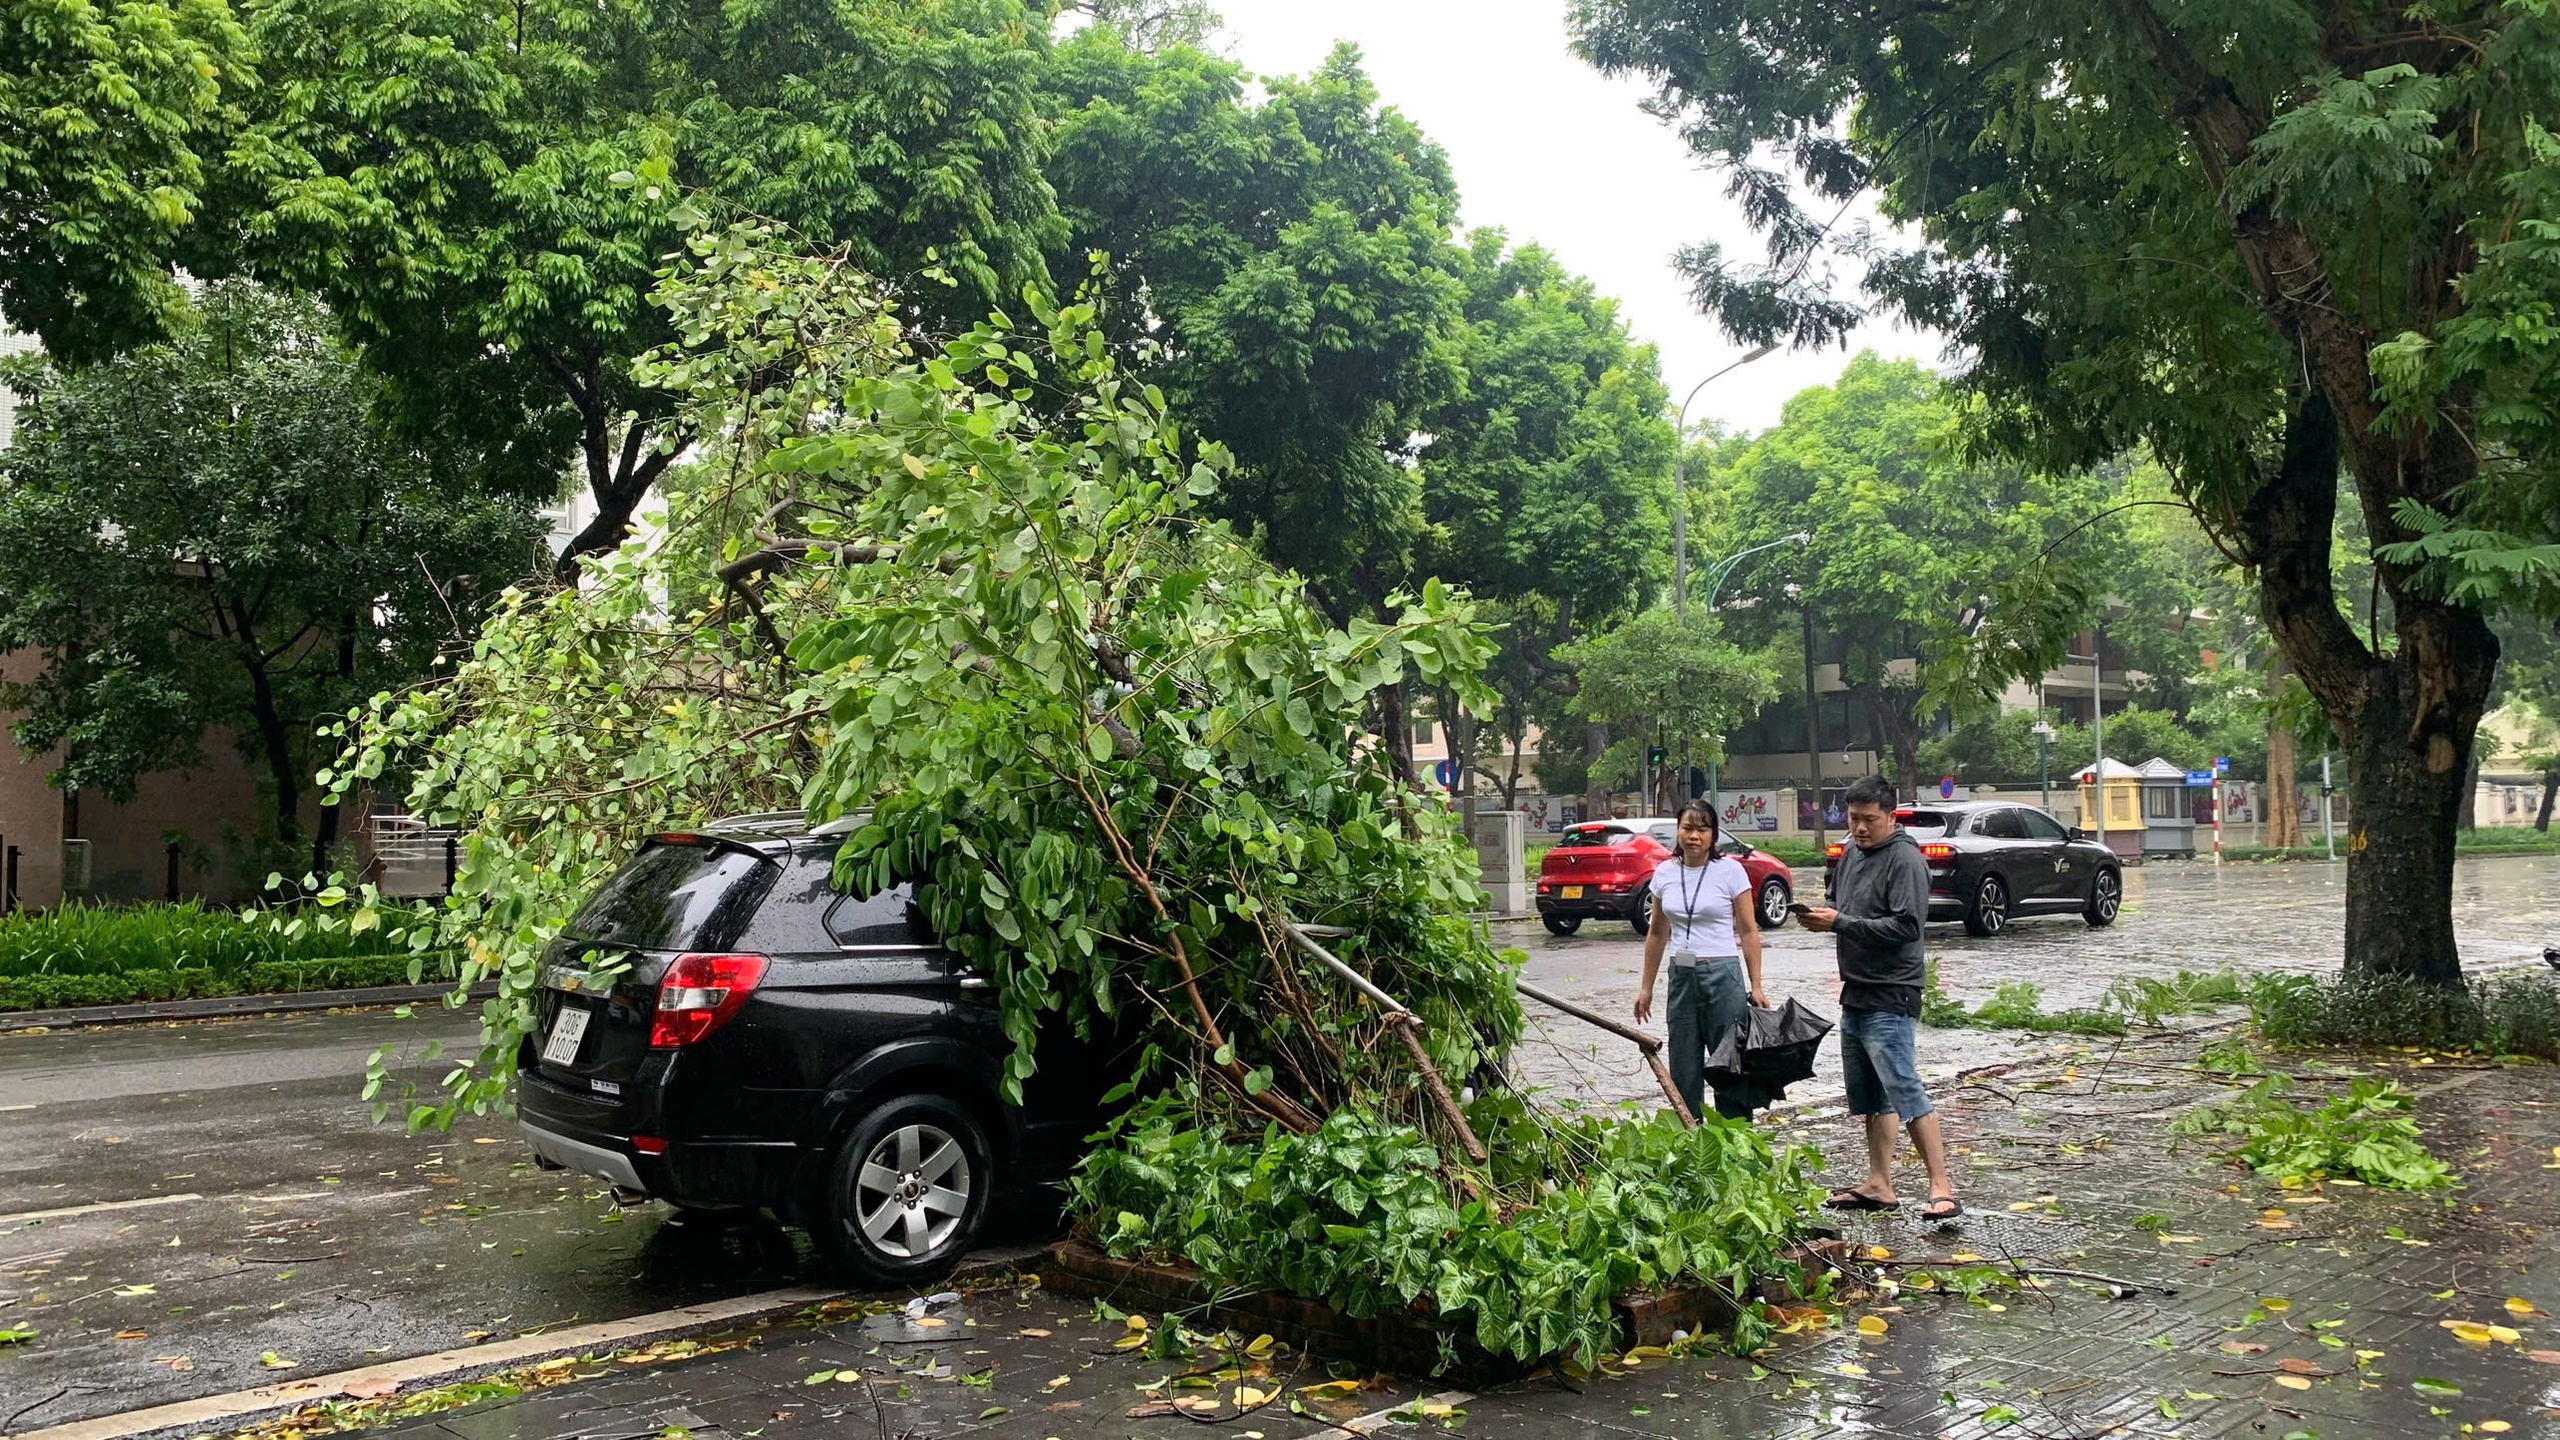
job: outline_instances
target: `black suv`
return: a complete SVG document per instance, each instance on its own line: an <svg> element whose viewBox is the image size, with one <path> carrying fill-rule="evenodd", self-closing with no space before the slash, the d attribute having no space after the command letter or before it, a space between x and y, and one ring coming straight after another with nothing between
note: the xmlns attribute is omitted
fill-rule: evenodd
<svg viewBox="0 0 2560 1440"><path fill-rule="evenodd" d="M2111 925L2121 910L2123 891L2121 859L2085 832L2067 828L2039 808L2006 802L1972 801L1906 807L1896 811L1901 824L1921 846L1931 880L1929 919L1962 921L1970 934L1987 937L2003 933L2013 919L2029 915L2078 912L2092 928ZM1842 844L1828 846L1824 889L1830 894Z"/></svg>
<svg viewBox="0 0 2560 1440"><path fill-rule="evenodd" d="M518 1103L523 1131L542 1164L575 1169L685 1209L767 1208L808 1229L828 1259L863 1283L908 1286L943 1274L983 1232L998 1201L1055 1203L1057 1190L1100 1121L1102 1095L1117 1071L1104 1047L1080 1042L1063 1023L1040 1036L1022 1106L1003 1104L998 1086L1011 1044L1002 1030L993 987L928 933L906 886L858 899L829 883L844 824L816 834L795 814L725 820L699 833L654 835L582 908L545 958L535 1030L521 1046Z"/></svg>

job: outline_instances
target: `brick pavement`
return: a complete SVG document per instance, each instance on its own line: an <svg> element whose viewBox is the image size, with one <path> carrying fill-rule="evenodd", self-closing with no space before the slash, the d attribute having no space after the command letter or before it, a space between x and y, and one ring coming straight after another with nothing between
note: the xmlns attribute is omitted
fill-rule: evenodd
<svg viewBox="0 0 2560 1440"><path fill-rule="evenodd" d="M2465 1176L2461 1189L2420 1197L2337 1183L2290 1191L2172 1144L2165 1123L2217 1088L2187 1065L2199 1043L2194 1037L2097 1042L1979 1079L1944 1102L1970 1216L1954 1230L1924 1231L1897 1215L1858 1221L1852 1237L1888 1252L1878 1274L1907 1276L1912 1262L2019 1259L2138 1283L2125 1299L2095 1281L2063 1277L1968 1298L1907 1287L1849 1307L1841 1325L1779 1338L1759 1357L1703 1356L1608 1368L1578 1388L1538 1378L1466 1401L1455 1432L1480 1437L1876 1436L1932 1440L2032 1437L2560 1437L2560 1362L2560 1321L2508 1311L2507 1296L2560 1309L2560 1139L2560 1092L2550 1069L2393 1065L2417 1090L2429 1143ZM1113 1349L1125 1328L1032 1287L985 1291L912 1321L903 1314L766 1334L752 1347L675 1363L598 1367L601 1377L445 1413L401 1428L405 1440L633 1440L838 1434L1016 1440L1196 1436L1207 1423L1243 1440L1298 1440L1345 1433L1340 1423L1438 1389L1422 1379L1390 1380L1299 1417L1279 1403L1245 1416L1130 1415L1182 1365ZM1835 1111L1813 1106L1784 1119L1783 1132L1849 1162L1852 1140ZM1345 1367L1280 1354L1270 1389L1314 1383ZM2442 1327L2450 1319L2512 1326L2516 1343L2468 1343ZM2286 1056L2311 1090L2329 1082L2327 1061ZM1882 1336L1861 1336L1856 1318L1883 1320ZM807 1383L826 1370L859 1378Z"/></svg>

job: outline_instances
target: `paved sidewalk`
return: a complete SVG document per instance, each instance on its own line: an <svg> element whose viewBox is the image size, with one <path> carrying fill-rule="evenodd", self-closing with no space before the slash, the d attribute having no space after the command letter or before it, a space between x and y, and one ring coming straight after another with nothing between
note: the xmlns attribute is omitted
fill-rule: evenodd
<svg viewBox="0 0 2560 1440"><path fill-rule="evenodd" d="M1249 1353L1247 1336L1176 1361L1120 1349L1127 1326L1029 1286L809 1328L774 1328L717 1355L582 1364L566 1383L409 1421L395 1432L416 1440L625 1440L794 1435L1173 1438L1212 1423L1243 1440L1294 1440L1418 1424L1476 1436L1696 1437L1857 1435L1935 1440L2010 1437L2560 1436L2560 1289L2560 1244L2543 1228L2560 1218L2560 1089L2551 1070L2401 1063L2432 1148L2465 1176L2461 1189L2421 1198L2339 1183L2288 1191L2170 1142L2165 1123L2218 1088L2191 1067L2195 1038L2136 1039L2054 1048L1942 1096L1971 1214L1957 1229L1925 1233L1898 1216L1852 1226L1891 1277L1922 1263L2026 1262L2134 1283L2121 1299L2103 1280L2056 1275L2038 1289L1992 1288L1971 1299L1911 1288L1850 1307L1837 1322L1781 1336L1756 1359L1713 1356L1609 1367L1577 1389L1548 1377L1385 1419L1441 1389L1425 1380L1381 1378L1283 1351ZM1836 1113L1811 1110L1784 1122L1789 1135L1849 1160L1849 1136ZM2282 1060L2315 1093L2346 1066L2290 1055ZM1340 1375L1365 1384L1341 1396L1299 1389ZM1239 1416L1238 1385L1279 1399ZM1188 1416L1167 1402L1211 1397L1224 1403ZM1209 1372L1213 1387L1167 1387L1186 1371ZM2466 1341L2447 1322L2505 1327Z"/></svg>

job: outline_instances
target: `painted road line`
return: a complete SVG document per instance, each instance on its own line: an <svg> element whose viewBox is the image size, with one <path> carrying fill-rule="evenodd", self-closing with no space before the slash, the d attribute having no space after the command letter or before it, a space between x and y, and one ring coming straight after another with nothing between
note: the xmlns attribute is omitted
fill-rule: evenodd
<svg viewBox="0 0 2560 1440"><path fill-rule="evenodd" d="M97 1213L199 1201L205 1197L195 1191L175 1194L105 1202L4 1215L0 1215L0 1225L65 1218Z"/></svg>
<svg viewBox="0 0 2560 1440"><path fill-rule="evenodd" d="M7 1113L31 1110L38 1108L35 1104L24 1104L0 1105L0 1113Z"/></svg>
<svg viewBox="0 0 2560 1440"><path fill-rule="evenodd" d="M471 1346L304 1379L152 1407L19 1433L14 1440L120 1440L166 1431L195 1434L253 1414L295 1407L339 1395L348 1385L385 1381L404 1386L537 1361L559 1355L618 1349L680 1333L709 1329L795 1311L852 1293L840 1288L797 1287Z"/></svg>
<svg viewBox="0 0 2560 1440"><path fill-rule="evenodd" d="M1352 1419L1332 1428L1360 1435L1368 1435L1401 1423L1393 1417L1414 1415L1426 1406L1446 1406L1454 1410L1471 1401L1475 1397L1469 1392L1448 1391L1422 1397ZM36 1440L36 1436L31 1435L21 1440Z"/></svg>

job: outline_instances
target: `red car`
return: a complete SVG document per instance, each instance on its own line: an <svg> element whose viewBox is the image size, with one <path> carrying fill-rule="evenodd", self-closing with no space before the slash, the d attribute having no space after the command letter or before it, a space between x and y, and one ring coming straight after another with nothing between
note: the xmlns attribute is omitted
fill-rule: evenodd
<svg viewBox="0 0 2560 1440"><path fill-rule="evenodd" d="M1564 937L1575 933L1585 919L1600 917L1627 921L1639 936L1647 933L1651 916L1650 878L1657 863L1671 856L1678 826L1675 819L1643 818L1587 822L1569 828L1542 860L1535 904L1549 933ZM1730 835L1720 845L1720 853L1739 858L1753 882L1760 925L1771 930L1784 925L1793 896L1791 868Z"/></svg>

